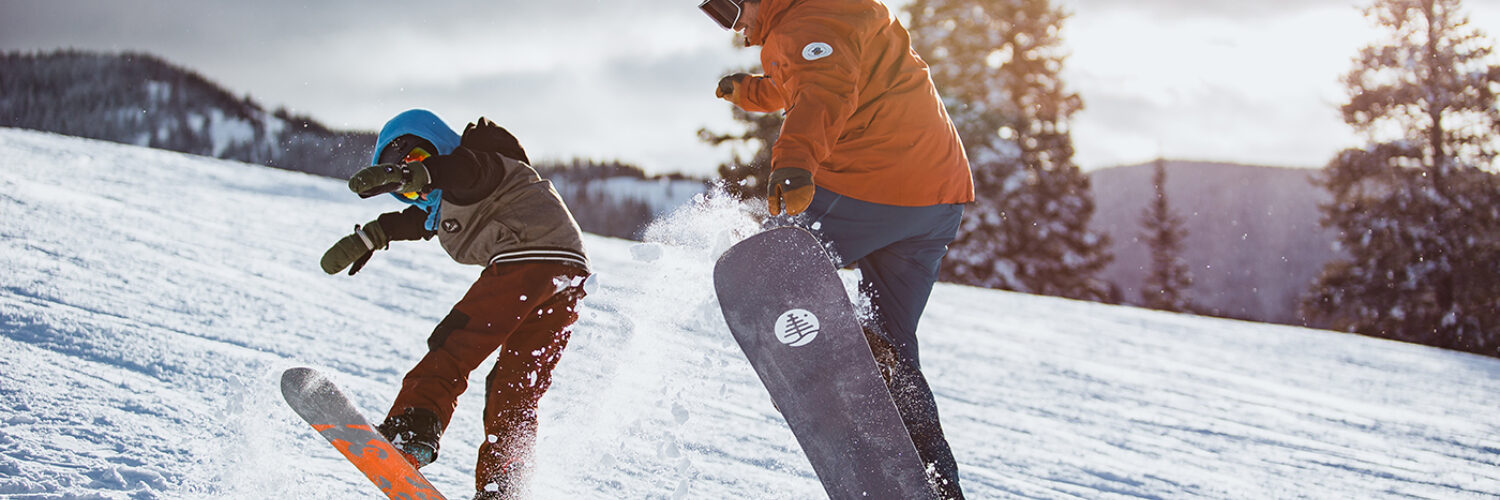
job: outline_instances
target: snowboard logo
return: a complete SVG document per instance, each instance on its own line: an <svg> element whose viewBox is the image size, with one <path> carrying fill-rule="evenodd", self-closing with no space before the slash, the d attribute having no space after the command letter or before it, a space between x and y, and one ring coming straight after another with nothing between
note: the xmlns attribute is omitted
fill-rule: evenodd
<svg viewBox="0 0 1500 500"><path fill-rule="evenodd" d="M802 309L792 309L781 314L775 322L775 333L779 341L791 347L798 347L806 345L812 342L820 331L820 323L817 317L812 312Z"/></svg>

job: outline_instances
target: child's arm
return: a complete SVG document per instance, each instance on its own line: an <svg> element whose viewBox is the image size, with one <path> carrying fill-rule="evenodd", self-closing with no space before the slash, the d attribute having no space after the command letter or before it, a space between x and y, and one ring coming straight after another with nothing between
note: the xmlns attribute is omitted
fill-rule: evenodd
<svg viewBox="0 0 1500 500"><path fill-rule="evenodd" d="M390 241L404 241L429 239L437 233L426 228L426 223L428 216L427 212L416 206L412 206L403 211L385 213L378 217L376 222L381 226Z"/></svg>
<svg viewBox="0 0 1500 500"><path fill-rule="evenodd" d="M500 184L504 177L503 168L492 168L495 163L501 161L496 153L482 153L461 147L448 155L433 156L423 161L432 178L430 189L443 189L443 197L445 201L461 205L468 205L479 201L490 195ZM496 158L480 158L485 154L494 155Z"/></svg>
<svg viewBox="0 0 1500 500"><path fill-rule="evenodd" d="M375 250L388 248L389 241L427 239L436 233L425 228L427 214L418 207L411 207L404 211L383 214L375 220L363 225L356 225L353 233L342 238L326 252L319 264L327 274L335 274L347 267L350 275L357 273L371 257Z"/></svg>
<svg viewBox="0 0 1500 500"><path fill-rule="evenodd" d="M423 161L431 175L431 188L443 190L445 200L462 205L474 203L488 196L500 186L506 174L502 159L494 155L498 155L530 164L525 150L511 133L484 117L468 125L460 142L461 147L448 155L436 156Z"/></svg>

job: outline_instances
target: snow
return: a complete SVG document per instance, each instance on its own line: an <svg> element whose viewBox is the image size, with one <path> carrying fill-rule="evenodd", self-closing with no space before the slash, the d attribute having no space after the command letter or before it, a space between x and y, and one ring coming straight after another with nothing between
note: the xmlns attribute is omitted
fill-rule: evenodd
<svg viewBox="0 0 1500 500"><path fill-rule="evenodd" d="M227 150L235 146L253 143L255 136L254 124L239 118L226 116L222 110L216 108L209 111L208 126L211 133L212 155L216 157L223 156Z"/></svg>
<svg viewBox="0 0 1500 500"><path fill-rule="evenodd" d="M282 369L306 365L325 371L373 418L384 413L405 371L424 353L426 337L480 270L452 263L433 242L397 242L356 276L326 276L316 264L323 251L352 227L398 206L387 200L359 200L335 180L238 163L14 129L0 129L0 474L0 498L379 498L374 488L282 403L277 382ZM1500 493L1500 360L1337 333L1195 317L940 284L923 321L923 360L970 498L1494 498ZM590 236L585 239L597 272L549 394L542 400L537 498L819 498L823 494L798 446L725 329L710 286L713 258L757 227L745 206L701 198L651 226L647 244ZM474 451L482 439L479 390L465 395L429 477L454 499L469 496ZM487 371L479 370L470 385L480 387Z"/></svg>
<svg viewBox="0 0 1500 500"><path fill-rule="evenodd" d="M260 116L260 121L265 124L265 129L260 146L266 150L274 152L280 147L281 141L284 135L288 133L288 123L284 120L263 111L256 111Z"/></svg>
<svg viewBox="0 0 1500 500"><path fill-rule="evenodd" d="M146 81L146 89L148 97L148 101L154 105L160 105L169 102L173 93L173 88L170 83L161 81L151 80Z"/></svg>
<svg viewBox="0 0 1500 500"><path fill-rule="evenodd" d="M588 194L601 197L608 193L619 199L628 199L645 203L655 213L665 212L684 203L705 190L702 182L690 179L676 180L665 178L646 180L623 177L613 177L590 183L586 188Z"/></svg>

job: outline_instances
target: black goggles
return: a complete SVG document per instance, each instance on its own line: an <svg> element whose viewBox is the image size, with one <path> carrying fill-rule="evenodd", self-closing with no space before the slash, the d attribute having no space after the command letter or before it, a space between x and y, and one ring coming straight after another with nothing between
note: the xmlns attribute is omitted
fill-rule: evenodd
<svg viewBox="0 0 1500 500"><path fill-rule="evenodd" d="M741 0L704 0L699 6L700 9L717 23L725 30L733 30L742 13Z"/></svg>

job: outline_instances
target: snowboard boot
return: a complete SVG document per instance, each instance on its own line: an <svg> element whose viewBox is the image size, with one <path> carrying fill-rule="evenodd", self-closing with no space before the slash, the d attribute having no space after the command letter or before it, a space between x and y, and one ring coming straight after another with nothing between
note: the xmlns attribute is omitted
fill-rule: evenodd
<svg viewBox="0 0 1500 500"><path fill-rule="evenodd" d="M378 431L390 441L403 457L415 467L420 468L435 461L437 457L442 429L441 423L435 412L421 408L406 408L399 414L389 417L377 427Z"/></svg>

